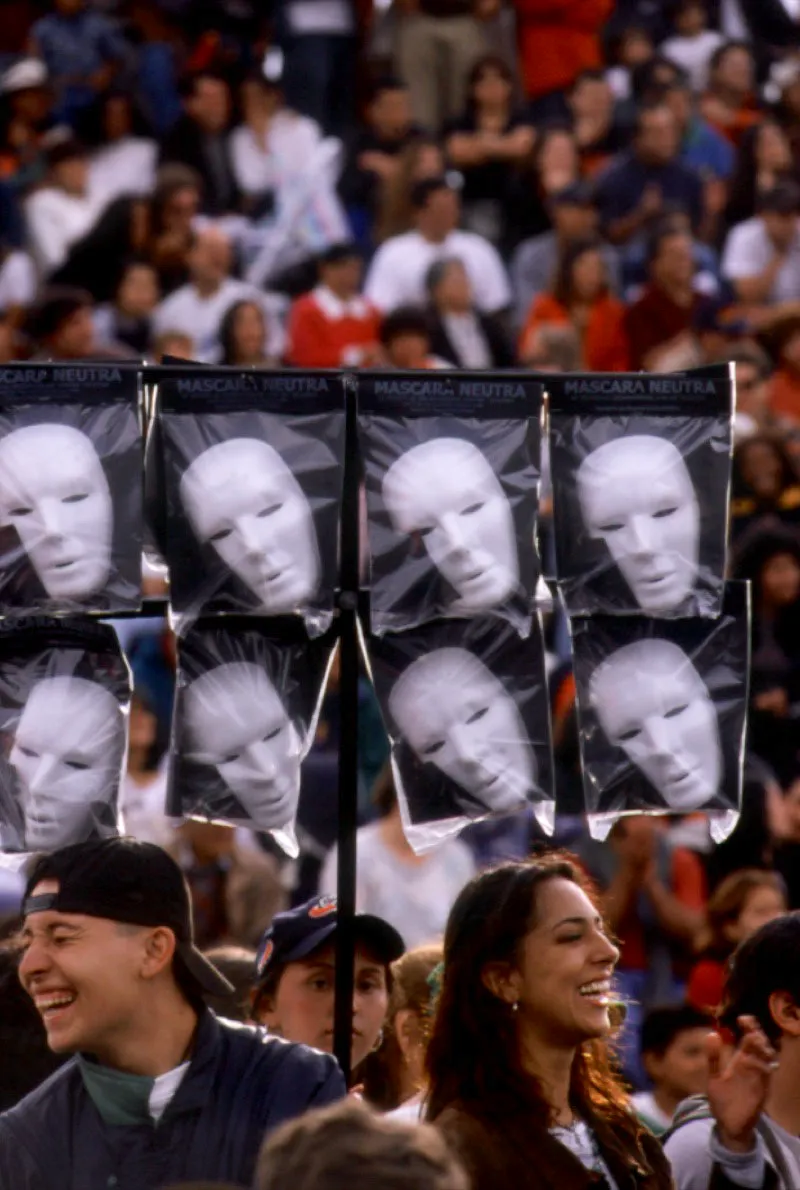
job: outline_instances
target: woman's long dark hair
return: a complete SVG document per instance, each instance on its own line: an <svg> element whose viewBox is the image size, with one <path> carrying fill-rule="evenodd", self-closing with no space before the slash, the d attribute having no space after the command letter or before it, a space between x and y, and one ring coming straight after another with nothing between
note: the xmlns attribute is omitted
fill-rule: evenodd
<svg viewBox="0 0 800 1190"><path fill-rule="evenodd" d="M266 318L258 303L250 299L243 299L233 304L226 312L220 325L219 339L222 349L222 358L221 362L225 365L234 365L238 363L237 357L236 324L240 310L246 306L254 306L260 313L266 329Z"/></svg>
<svg viewBox="0 0 800 1190"><path fill-rule="evenodd" d="M556 853L533 861L505 864L473 879L461 892L450 913L445 934L443 981L427 1054L428 1091L425 1118L435 1120L449 1106L457 1102L497 1119L524 1108L532 1122L548 1128L553 1111L536 1079L524 1070L520 1058L515 1019L507 1004L491 993L482 980L488 964L501 963L519 964L525 938L535 925L539 894L545 882L558 878L574 882L592 897L585 878L565 854ZM629 1110L625 1092L614 1072L605 1040L583 1042L576 1053L571 1077L571 1098L575 1107L620 1129L634 1143L640 1129Z"/></svg>

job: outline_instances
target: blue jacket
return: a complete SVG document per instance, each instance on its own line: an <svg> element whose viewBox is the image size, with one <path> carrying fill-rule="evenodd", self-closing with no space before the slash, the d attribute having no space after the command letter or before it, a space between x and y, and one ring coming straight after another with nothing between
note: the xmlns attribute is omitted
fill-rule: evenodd
<svg viewBox="0 0 800 1190"><path fill-rule="evenodd" d="M77 1059L71 1061L10 1111L0 1115L0 1190L153 1190L186 1180L220 1180L251 1186L258 1152L265 1134L308 1109L334 1102L345 1095L345 1083L334 1057L268 1036L261 1029L220 1020L208 1011L201 1017L190 1067L158 1124L106 1124L86 1089Z"/></svg>

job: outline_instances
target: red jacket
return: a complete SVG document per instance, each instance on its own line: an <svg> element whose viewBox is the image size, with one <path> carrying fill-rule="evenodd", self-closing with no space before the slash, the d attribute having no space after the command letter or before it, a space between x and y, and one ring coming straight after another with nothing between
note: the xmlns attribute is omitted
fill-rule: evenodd
<svg viewBox="0 0 800 1190"><path fill-rule="evenodd" d="M521 72L527 96L532 99L569 87L583 70L600 66L602 62L600 32L614 10L614 0L514 0L517 18Z"/></svg>
<svg viewBox="0 0 800 1190"><path fill-rule="evenodd" d="M374 349L377 344L380 325L380 314L365 300L359 297L345 305L329 291L320 287L294 301L289 317L287 359L294 366L315 368L355 366L361 363L365 349Z"/></svg>

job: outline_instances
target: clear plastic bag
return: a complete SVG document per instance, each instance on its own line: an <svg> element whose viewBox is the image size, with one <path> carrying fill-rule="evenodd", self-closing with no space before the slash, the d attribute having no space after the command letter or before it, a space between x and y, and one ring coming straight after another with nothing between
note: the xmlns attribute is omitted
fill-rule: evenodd
<svg viewBox="0 0 800 1190"><path fill-rule="evenodd" d="M152 369L159 393L147 451L148 515L154 539L169 568L173 618L180 631L202 614L301 615L311 636L323 633L332 622L336 587L345 426L343 378L332 375L262 372L183 367Z"/></svg>
<svg viewBox="0 0 800 1190"><path fill-rule="evenodd" d="M527 374L434 374L358 373L359 437L364 466L371 565L371 631L378 635L410 628L441 617L470 618L490 613L504 616L524 635L529 630L540 568L535 543L540 473L542 387Z"/></svg>
<svg viewBox="0 0 800 1190"><path fill-rule="evenodd" d="M20 866L29 852L50 851L91 838L112 836L120 833L119 790L125 768L131 683L129 668L112 626L87 619L52 619L41 617L0 623L0 736L4 742L0 759L0 850L5 864Z"/></svg>
<svg viewBox="0 0 800 1190"><path fill-rule="evenodd" d="M721 612L725 573L732 450L733 382L729 365L670 375L574 375L553 377L547 384L549 399L549 437L553 494L557 576L568 614L644 614L664 618L699 615L713 618Z"/></svg>
<svg viewBox="0 0 800 1190"><path fill-rule="evenodd" d="M499 619L486 617L465 622L440 620L407 632L362 640L384 721L391 740L394 775L406 835L413 849L421 855L473 822L515 812L530 804L543 830L552 834L554 819L553 769L546 670L540 620L534 615L529 636L522 641L512 626Z"/></svg>
<svg viewBox="0 0 800 1190"><path fill-rule="evenodd" d="M141 564L143 531L142 436L139 413L139 381L135 368L115 365L6 364L0 370L0 610L2 615L113 613L141 607Z"/></svg>
<svg viewBox="0 0 800 1190"><path fill-rule="evenodd" d="M336 644L326 637L308 641L299 622L227 617L197 621L178 642L178 661L168 781L167 814L177 818L194 818L270 832L289 855L298 855L295 827L301 777L301 764L312 744Z"/></svg>
<svg viewBox="0 0 800 1190"><path fill-rule="evenodd" d="M733 582L726 584L722 613L716 621L699 617L670 621L644 617L591 616L573 618L571 628L585 802L593 836L603 838L618 815L649 810L685 814L702 811L710 816L712 835L719 842L733 830L740 811L749 685L750 635L750 584Z"/></svg>

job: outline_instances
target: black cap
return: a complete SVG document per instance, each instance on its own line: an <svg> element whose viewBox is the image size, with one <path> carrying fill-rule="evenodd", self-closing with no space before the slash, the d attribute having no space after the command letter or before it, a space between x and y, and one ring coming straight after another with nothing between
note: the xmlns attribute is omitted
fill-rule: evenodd
<svg viewBox="0 0 800 1190"><path fill-rule="evenodd" d="M363 259L363 253L358 244L353 241L337 242L323 250L318 259L321 265L335 265L354 258Z"/></svg>
<svg viewBox="0 0 800 1190"><path fill-rule="evenodd" d="M201 991L217 995L230 995L234 989L227 979L194 946L192 911L188 887L179 867L167 853L156 845L126 838L116 838L79 843L36 858L28 876L22 908L23 916L46 911L85 915L145 927L169 927L176 936L176 958ZM33 895L33 891L40 882L58 881L58 892Z"/></svg>
<svg viewBox="0 0 800 1190"><path fill-rule="evenodd" d="M324 896L315 898L291 910L277 914L259 944L256 959L256 979L262 981L271 968L306 958L330 939L338 927L337 898ZM400 934L385 920L369 914L356 914L354 921L355 937L365 945L374 956L387 965L401 956L406 948Z"/></svg>
<svg viewBox="0 0 800 1190"><path fill-rule="evenodd" d="M552 207L568 205L584 207L589 207L593 205L595 196L593 187L588 183L583 181L578 181L567 186L551 195L549 201Z"/></svg>

